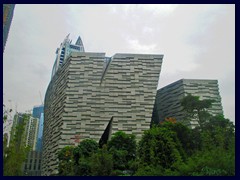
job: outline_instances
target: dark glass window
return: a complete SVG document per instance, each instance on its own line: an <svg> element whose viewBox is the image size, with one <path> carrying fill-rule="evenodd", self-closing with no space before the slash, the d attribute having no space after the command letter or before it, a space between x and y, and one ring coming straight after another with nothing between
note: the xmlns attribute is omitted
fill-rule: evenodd
<svg viewBox="0 0 240 180"><path fill-rule="evenodd" d="M73 49L80 50L80 47L72 45L70 45L70 48Z"/></svg>

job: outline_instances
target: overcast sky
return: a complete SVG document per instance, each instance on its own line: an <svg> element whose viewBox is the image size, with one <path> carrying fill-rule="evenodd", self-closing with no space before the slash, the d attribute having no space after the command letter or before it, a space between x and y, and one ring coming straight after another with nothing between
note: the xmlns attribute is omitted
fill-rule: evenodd
<svg viewBox="0 0 240 180"><path fill-rule="evenodd" d="M56 56L55 53L56 49L70 32L70 38L75 42L78 36L81 36L86 52L105 52L107 56L111 56L117 53L143 53L164 54L163 63L158 88L162 87L183 78L190 79L194 78L201 79L218 79L219 86L225 117L235 121L235 5L132 5L26 5L17 5L15 7L14 16L3 56L3 79L4 103L8 106L17 107L18 112L24 112L33 108L33 105L41 105L40 91L44 100L45 93L50 80L52 67Z"/></svg>

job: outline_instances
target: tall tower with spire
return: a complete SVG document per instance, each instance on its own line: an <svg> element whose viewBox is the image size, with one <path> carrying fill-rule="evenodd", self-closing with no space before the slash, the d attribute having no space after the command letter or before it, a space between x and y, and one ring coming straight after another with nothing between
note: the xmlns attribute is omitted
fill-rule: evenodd
<svg viewBox="0 0 240 180"><path fill-rule="evenodd" d="M78 38L75 44L72 44L72 40L69 39L70 34L68 34L62 43L61 43L59 48L57 48L56 53L56 59L53 66L52 73L52 77L54 76L58 69L64 62L69 56L71 53L72 52L85 52L82 40L81 41L80 35Z"/></svg>

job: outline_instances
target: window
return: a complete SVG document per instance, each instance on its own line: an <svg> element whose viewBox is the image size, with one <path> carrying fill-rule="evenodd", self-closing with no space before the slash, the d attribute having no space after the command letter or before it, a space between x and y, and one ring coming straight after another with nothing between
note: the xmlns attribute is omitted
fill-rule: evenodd
<svg viewBox="0 0 240 180"><path fill-rule="evenodd" d="M80 50L80 47L72 45L70 45L70 47L71 49Z"/></svg>

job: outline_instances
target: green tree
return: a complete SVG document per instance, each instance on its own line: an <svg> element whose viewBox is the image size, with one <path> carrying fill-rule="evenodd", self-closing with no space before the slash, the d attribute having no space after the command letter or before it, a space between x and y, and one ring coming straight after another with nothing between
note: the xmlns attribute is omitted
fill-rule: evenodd
<svg viewBox="0 0 240 180"><path fill-rule="evenodd" d="M9 147L6 147L5 145L4 152L3 160L4 170L4 176L19 176L23 175L22 166L27 157L27 153L29 152L30 148L25 146L25 141L24 139L26 122L28 121L29 117L29 115L27 114L23 114L22 117L22 122L17 124L15 128L12 129L11 134L12 134L11 137Z"/></svg>
<svg viewBox="0 0 240 180"><path fill-rule="evenodd" d="M119 131L115 133L114 133L112 137L108 143L107 144L108 149L111 154L113 155L114 165L114 169L117 170L125 170L129 169L129 162L130 162L135 159L136 155L136 139L134 135L130 135L125 133L126 132Z"/></svg>
<svg viewBox="0 0 240 180"><path fill-rule="evenodd" d="M90 159L91 165L91 172L93 176L110 176L112 174L113 166L113 159L112 155L108 152L106 145L104 145L102 149L99 149L97 153L93 154Z"/></svg>
<svg viewBox="0 0 240 180"><path fill-rule="evenodd" d="M98 143L92 139L84 139L84 140L80 142L78 146L74 148L74 157L76 164L79 160L79 158L84 157L89 157L98 150Z"/></svg>
<svg viewBox="0 0 240 180"><path fill-rule="evenodd" d="M74 175L74 161L73 156L74 146L67 146L63 148L58 152L59 165L58 167L59 175L63 176L67 176Z"/></svg>
<svg viewBox="0 0 240 180"><path fill-rule="evenodd" d="M98 143L95 141L91 139L86 139L82 141L81 141L77 147L75 147L73 152L74 156L74 173L75 175L84 176L89 176L91 175L91 171L90 158L92 155L98 151Z"/></svg>
<svg viewBox="0 0 240 180"><path fill-rule="evenodd" d="M78 164L75 164L75 175L78 176L90 176L92 175L91 168L91 156L89 157L83 157L79 158Z"/></svg>
<svg viewBox="0 0 240 180"><path fill-rule="evenodd" d="M205 142L203 145L206 147L211 147L215 148L215 146L218 147L220 147L224 149L229 149L235 142L235 127L232 122L228 119L225 119L223 115L219 115L215 116L211 116L209 122L205 123L203 127L204 127L202 131L202 138Z"/></svg>
<svg viewBox="0 0 240 180"><path fill-rule="evenodd" d="M228 150L223 150L222 148L216 147L217 148L213 148L210 150L204 150L196 152L195 154L190 157L189 158L187 162L182 164L178 166L177 175L175 171L175 175L182 176L234 176L235 174L235 153L234 149Z"/></svg>
<svg viewBox="0 0 240 180"><path fill-rule="evenodd" d="M207 111L207 109L211 107L213 102L216 102L213 100L208 99L200 100L200 97L196 96L191 96L193 95L189 94L188 95L184 97L181 101L181 105L183 106L183 110L186 112L187 116L186 118L190 121L190 120L194 118L197 120L200 127L201 129L203 125L205 123L210 116L210 115Z"/></svg>
<svg viewBox="0 0 240 180"><path fill-rule="evenodd" d="M157 126L161 128L165 128L169 129L169 131L175 132L178 140L181 142L177 144L180 146L178 147L177 147L184 161L186 158L186 154L190 155L195 149L196 148L194 142L194 140L192 134L192 130L190 129L185 125L176 121L169 121L169 119L166 120L161 123L157 125Z"/></svg>
<svg viewBox="0 0 240 180"><path fill-rule="evenodd" d="M8 146L7 148L8 140L8 135L6 132L3 137L3 159L7 154L7 150Z"/></svg>
<svg viewBox="0 0 240 180"><path fill-rule="evenodd" d="M188 158L187 161L182 163L171 173L176 175L193 176L230 176L235 175L235 130L232 122L220 115L216 116L210 116L209 121L204 123L203 129L197 128L192 130L193 134L198 133L197 137L201 140L200 148L196 149Z"/></svg>
<svg viewBox="0 0 240 180"><path fill-rule="evenodd" d="M157 166L149 165L141 165L137 170L134 175L135 176L163 176L164 172L164 170L161 166L155 165Z"/></svg>
<svg viewBox="0 0 240 180"><path fill-rule="evenodd" d="M7 121L9 113L13 112L12 111L12 109L7 109L5 105L3 103L3 123L5 123Z"/></svg>
<svg viewBox="0 0 240 180"><path fill-rule="evenodd" d="M156 127L153 127L149 130L145 131L143 136L140 141L138 147L138 154L141 162L144 164L155 166L160 166L164 168L165 169L170 168L174 168L174 166L182 161L181 153L182 149L180 141L178 140L176 132L170 130L170 129L163 126L158 127L154 126Z"/></svg>

